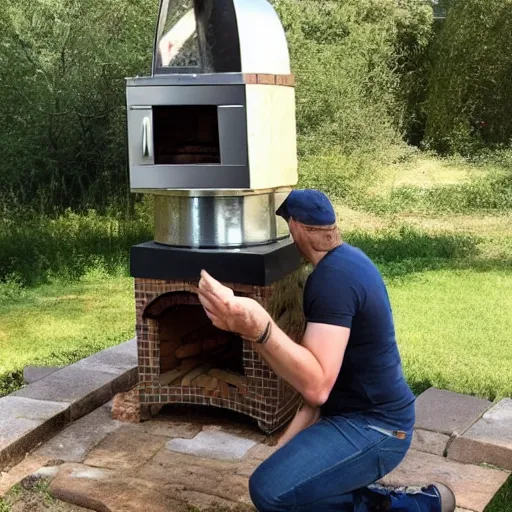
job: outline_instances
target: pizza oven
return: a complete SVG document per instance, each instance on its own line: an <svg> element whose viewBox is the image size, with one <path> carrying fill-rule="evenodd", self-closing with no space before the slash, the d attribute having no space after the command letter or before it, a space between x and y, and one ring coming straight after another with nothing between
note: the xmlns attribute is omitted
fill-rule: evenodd
<svg viewBox="0 0 512 512"><path fill-rule="evenodd" d="M153 195L155 216L154 239L131 248L131 272L136 281L137 325L141 403L147 405L179 402L208 404L243 410L257 419L265 430L270 431L286 421L298 398L245 343L213 330L205 321L195 293L201 268L234 288L236 292L250 295L268 307L271 295L277 312L284 313L273 290L299 269L299 259L285 222L274 213L297 181L297 161L294 78L291 72L285 32L275 11L266 0L161 0L156 32L151 76L126 79L130 184L132 192ZM218 369L202 347L221 353L230 347L231 361ZM240 378L230 384L218 377L235 372ZM203 384L225 382L214 390L196 385ZM200 378L202 367L210 377ZM188 359L189 373L181 366Z"/></svg>

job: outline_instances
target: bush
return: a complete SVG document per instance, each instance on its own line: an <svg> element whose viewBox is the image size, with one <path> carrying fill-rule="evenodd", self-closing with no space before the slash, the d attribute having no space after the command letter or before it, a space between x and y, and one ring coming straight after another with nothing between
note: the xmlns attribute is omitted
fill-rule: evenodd
<svg viewBox="0 0 512 512"><path fill-rule="evenodd" d="M100 269L108 273L126 272L131 245L152 239L152 229L150 221L145 216L127 220L114 214L101 216L94 211L83 214L76 214L69 210L55 218L42 217L30 214L23 218L18 214L15 220L4 219L0 223L0 281L4 282L0 289L0 297L16 296L22 286L39 284L55 277L74 280L80 278L92 269Z"/></svg>
<svg viewBox="0 0 512 512"><path fill-rule="evenodd" d="M436 45L436 53L434 65L430 78L426 109L428 116L426 131L426 140L429 145L440 152L458 152L469 154L483 146L509 145L512 139L512 117L509 112L512 101L512 91L510 87L512 42L512 19L509 0L452 0L444 26Z"/></svg>
<svg viewBox="0 0 512 512"><path fill-rule="evenodd" d="M409 1L397 3L392 0L350 0L322 2L275 0L274 3L286 29L293 63L293 70L297 77L298 125L301 155L320 153L330 147L337 147L344 155L356 152L377 153L400 141L399 127L403 110L398 101L401 69L407 69L417 46L422 46L428 38L433 10L423 1Z"/></svg>
<svg viewBox="0 0 512 512"><path fill-rule="evenodd" d="M123 0L76 2L60 0L2 0L0 15L0 137L0 208L11 208L14 203L45 211L61 211L67 207L98 208L126 203L128 195L127 165L125 136L124 77L149 70L153 32L156 18L156 2L149 0Z"/></svg>
<svg viewBox="0 0 512 512"><path fill-rule="evenodd" d="M3 136L0 140L0 208L7 211L18 205L45 212L60 213L67 208L104 210L110 206L131 206L127 172L124 77L148 73L158 4L153 0L125 0L74 2L59 0L2 0L0 15L0 125ZM301 155L322 154L335 150L346 155L357 153L379 155L401 140L400 127L404 125L402 99L409 89L411 71L428 39L432 10L427 0L338 0L328 2L285 0L273 0L288 34L293 70L297 76L299 150Z"/></svg>

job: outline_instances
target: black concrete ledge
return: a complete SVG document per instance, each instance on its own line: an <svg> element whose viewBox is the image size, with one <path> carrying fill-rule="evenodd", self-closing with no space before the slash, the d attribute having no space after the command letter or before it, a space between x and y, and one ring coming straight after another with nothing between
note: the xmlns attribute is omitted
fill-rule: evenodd
<svg viewBox="0 0 512 512"><path fill-rule="evenodd" d="M132 247L131 251L130 266L131 276L137 278L165 280L198 280L202 269L208 272L219 281L230 283L236 283L261 286L267 286L285 277L299 268L300 264L300 257L292 240L288 239L268 245L236 249L195 249L171 247L152 242L148 242Z"/></svg>

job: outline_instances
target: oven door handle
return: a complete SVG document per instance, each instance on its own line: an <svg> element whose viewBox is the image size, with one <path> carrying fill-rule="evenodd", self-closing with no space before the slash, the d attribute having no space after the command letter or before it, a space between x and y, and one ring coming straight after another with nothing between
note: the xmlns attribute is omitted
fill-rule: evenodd
<svg viewBox="0 0 512 512"><path fill-rule="evenodd" d="M144 158L151 158L151 121L149 117L144 117L142 125L142 153Z"/></svg>

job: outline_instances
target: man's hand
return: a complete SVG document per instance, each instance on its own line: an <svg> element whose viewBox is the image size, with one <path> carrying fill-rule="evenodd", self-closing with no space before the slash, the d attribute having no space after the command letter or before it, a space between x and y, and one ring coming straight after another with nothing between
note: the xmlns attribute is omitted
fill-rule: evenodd
<svg viewBox="0 0 512 512"><path fill-rule="evenodd" d="M245 339L252 340L258 339L265 331L271 318L262 306L252 299L241 297L236 297L231 289L222 285L203 270L201 273L201 279L199 283L199 299L207 315L215 326L220 329L237 333Z"/></svg>

